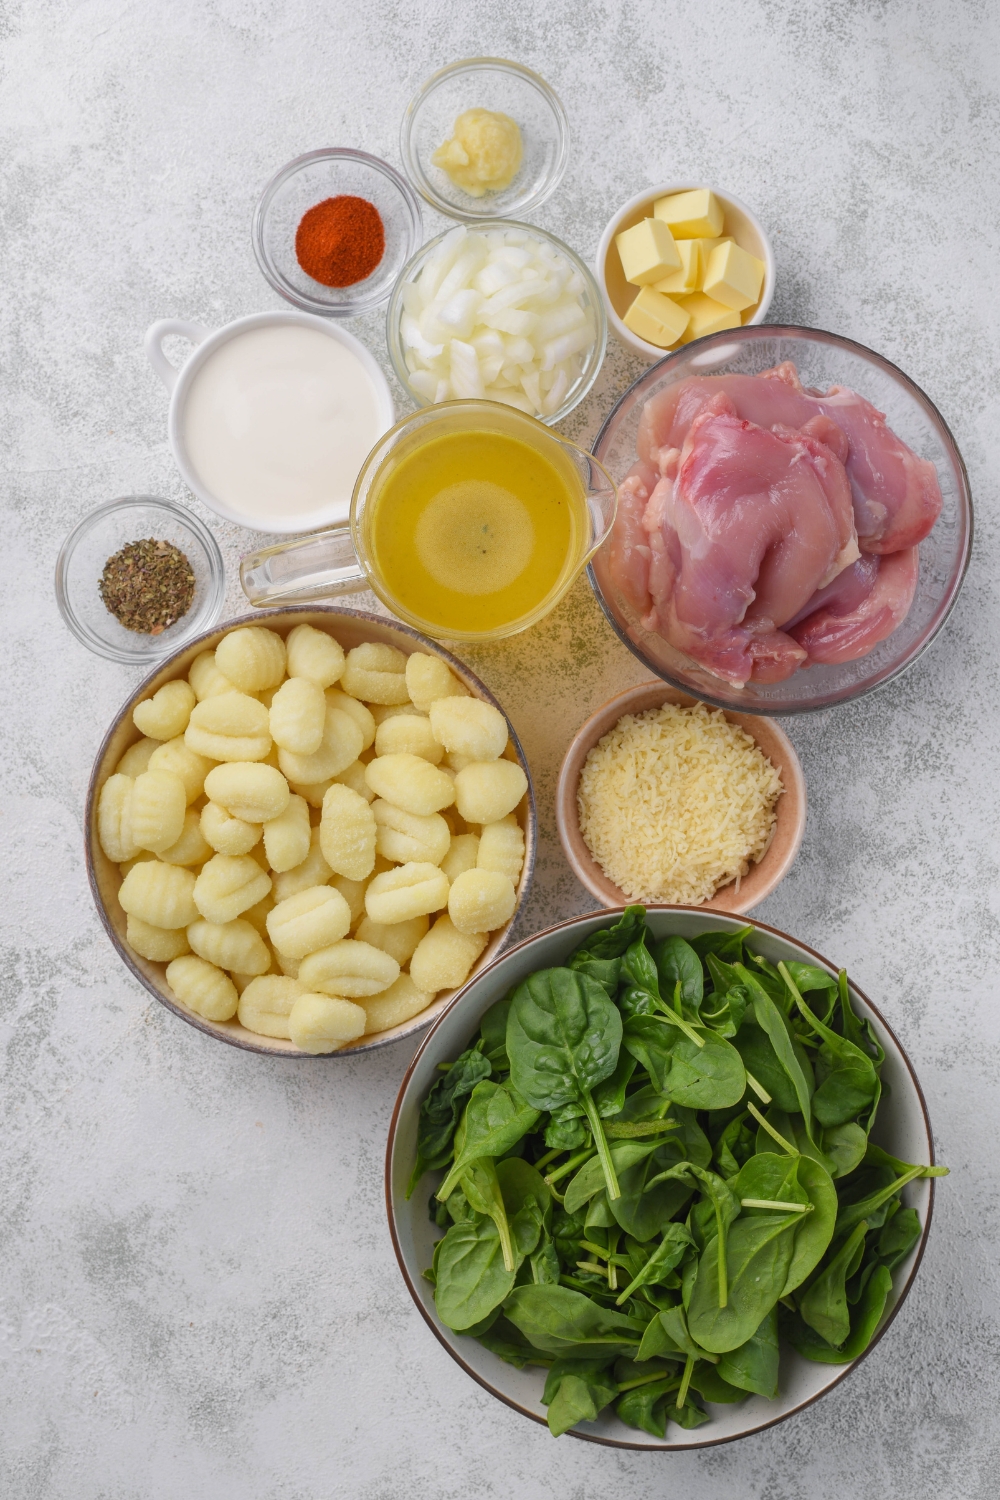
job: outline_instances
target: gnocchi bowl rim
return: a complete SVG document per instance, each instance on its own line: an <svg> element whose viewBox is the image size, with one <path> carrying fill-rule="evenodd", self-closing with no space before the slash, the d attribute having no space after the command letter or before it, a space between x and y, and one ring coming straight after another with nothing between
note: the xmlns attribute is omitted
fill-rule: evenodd
<svg viewBox="0 0 1000 1500"><path fill-rule="evenodd" d="M103 927L122 961L139 983L172 1013L206 1035L244 1051L285 1059L327 1061L373 1051L421 1032L431 1025L462 989L506 949L521 906L532 884L537 843L537 819L532 774L519 738L502 705L474 671L442 645L400 621L365 611L317 603L246 613L202 631L155 665L120 707L100 742L89 779L84 810L84 843L88 885ZM508 725L508 745L505 756L514 760L526 774L527 789L515 812L525 837L524 863L517 886L517 901L510 919L494 932L463 985L440 993L423 1011L390 1029L362 1037L330 1053L310 1054L282 1039L260 1036L245 1029L236 1020L214 1023L185 1008L167 989L164 976L165 966L140 958L125 941L125 914L119 906L115 915L108 905L117 906L118 868L102 851L96 834L99 794L129 744L143 738L132 722L133 709L169 681L184 678L195 656L212 648L229 632L250 625L263 625L285 636L296 624L308 623L336 634L336 620L361 633L358 640L339 643L349 649L368 640L395 645L409 655L418 650L443 660L473 695L499 710Z"/></svg>

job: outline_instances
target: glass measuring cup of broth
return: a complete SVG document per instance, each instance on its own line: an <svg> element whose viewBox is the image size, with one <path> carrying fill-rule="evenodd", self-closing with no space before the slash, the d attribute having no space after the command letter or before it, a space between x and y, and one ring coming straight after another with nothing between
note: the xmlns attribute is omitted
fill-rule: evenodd
<svg viewBox="0 0 1000 1500"><path fill-rule="evenodd" d="M241 582L251 604L263 607L315 601L370 587L395 615L425 634L451 640L496 640L528 628L553 609L612 528L618 496L612 479L593 457L526 414L487 400L462 400L422 409L402 420L379 440L362 467L354 490L348 523L252 553L241 562Z"/></svg>

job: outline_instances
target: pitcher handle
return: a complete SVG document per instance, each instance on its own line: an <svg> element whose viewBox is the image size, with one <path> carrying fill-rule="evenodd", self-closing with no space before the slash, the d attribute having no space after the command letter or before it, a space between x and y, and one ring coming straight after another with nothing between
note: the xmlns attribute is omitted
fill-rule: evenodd
<svg viewBox="0 0 1000 1500"><path fill-rule="evenodd" d="M291 603L315 602L368 588L369 581L358 560L352 540L349 520L336 526L286 543L257 550L243 558L240 565L241 584L249 602L257 608L277 607Z"/></svg>
<svg viewBox="0 0 1000 1500"><path fill-rule="evenodd" d="M144 337L144 347L149 361L168 391L172 392L181 371L168 360L162 348L163 341L170 335L183 337L195 345L200 344L209 336L211 330L200 324L183 320L165 319L152 323Z"/></svg>

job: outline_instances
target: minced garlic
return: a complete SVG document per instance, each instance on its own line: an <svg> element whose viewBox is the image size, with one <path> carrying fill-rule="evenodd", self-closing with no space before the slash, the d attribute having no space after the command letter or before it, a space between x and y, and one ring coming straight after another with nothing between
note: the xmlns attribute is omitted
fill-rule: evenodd
<svg viewBox="0 0 1000 1500"><path fill-rule="evenodd" d="M443 169L455 184L474 197L482 197L487 190L498 191L508 187L522 164L523 150L520 130L516 122L504 113L475 108L464 112L455 119L452 137L436 149L432 156L432 162Z"/></svg>
<svg viewBox="0 0 1000 1500"><path fill-rule="evenodd" d="M746 875L769 847L776 825L775 803L783 790L779 774L748 733L726 719L723 712L699 703L689 708L670 704L635 715L625 715L588 753L578 785L579 824L586 845L606 876L634 900L699 906L723 886Z"/></svg>

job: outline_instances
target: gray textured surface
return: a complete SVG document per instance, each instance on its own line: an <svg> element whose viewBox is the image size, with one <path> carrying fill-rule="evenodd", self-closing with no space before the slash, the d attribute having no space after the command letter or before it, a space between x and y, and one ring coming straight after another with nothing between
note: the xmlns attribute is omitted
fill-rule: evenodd
<svg viewBox="0 0 1000 1500"><path fill-rule="evenodd" d="M985 1500L997 1487L997 1027L994 953L998 934L996 518L998 11L984 2L747 0L432 4L101 0L15 0L0 14L4 527L3 849L0 1153L0 1492L11 1500L317 1500L688 1495L693 1500L840 1500L844 1497ZM978 505L978 543L964 594L943 638L905 679L857 706L790 723L812 798L805 845L791 876L757 914L846 963L894 1024L921 1075L949 1178L941 1184L930 1246L907 1307L868 1362L817 1407L769 1433L702 1455L640 1456L549 1437L471 1384L426 1331L396 1272L382 1208L382 1146L407 1047L344 1063L272 1063L212 1043L162 1010L125 973L99 927L85 887L79 823L88 770L104 727L132 684L127 671L91 656L62 629L50 586L60 538L93 505L117 493L157 492L188 500L166 448L164 395L141 354L141 334L154 317L185 316L211 324L277 304L253 263L247 226L259 187L290 156L322 144L357 144L397 162L397 123L410 94L437 65L481 50L538 66L565 99L574 133L569 175L538 218L589 256L614 206L649 181L694 176L725 186L754 205L775 236L779 280L771 318L835 328L897 360L939 403L966 456ZM541 629L470 658L511 711L537 775L544 850L523 932L589 907L557 849L550 808L561 747L590 708L644 674L611 635L583 583ZM636 369L616 350L568 434L588 437ZM247 535L213 522L231 568ZM384 359L380 317L357 330Z"/></svg>

